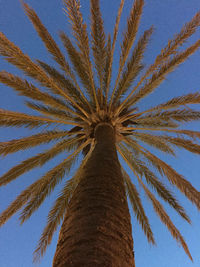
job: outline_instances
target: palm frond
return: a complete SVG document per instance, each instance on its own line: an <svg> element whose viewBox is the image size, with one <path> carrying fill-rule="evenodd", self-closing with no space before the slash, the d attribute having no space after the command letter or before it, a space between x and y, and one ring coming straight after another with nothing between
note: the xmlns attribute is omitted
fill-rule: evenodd
<svg viewBox="0 0 200 267"><path fill-rule="evenodd" d="M77 50L74 46L71 41L64 32L60 32L60 37L66 50L71 61L73 65L75 70L79 77L87 92L91 99L93 99L93 93L91 90L91 84L88 71L84 63L84 59L81 54Z"/></svg>
<svg viewBox="0 0 200 267"><path fill-rule="evenodd" d="M107 106L109 90L112 73L112 69L113 59L115 47L116 42L119 29L119 25L124 5L124 0L121 0L116 19L113 35L112 47L109 49L108 50L109 46L108 45L107 52L107 59L108 57L107 64L107 78L105 84L105 88L106 104ZM110 50L110 58L108 55Z"/></svg>
<svg viewBox="0 0 200 267"><path fill-rule="evenodd" d="M129 55L129 53L132 47L135 40L139 25L139 24L141 17L144 4L144 0L135 0L128 19L127 22L126 32L124 34L124 38L121 47L121 51L119 67L118 73L114 88L111 96L109 108L111 108L112 103L115 92L121 75L121 71L122 71L126 61Z"/></svg>
<svg viewBox="0 0 200 267"><path fill-rule="evenodd" d="M96 106L97 110L99 109L99 105L97 97L96 92L92 70L92 68L90 60L90 55L89 40L87 32L87 27L85 23L83 23L83 19L82 15L80 11L80 1L78 0L64 0L64 4L66 8L65 10L67 15L71 22L74 36L75 37L77 42L76 42L81 52L82 56L83 57L85 66L88 71L88 75L93 95L93 99Z"/></svg>
<svg viewBox="0 0 200 267"><path fill-rule="evenodd" d="M155 241L153 235L148 219L146 215L138 192L136 188L132 182L129 176L123 168L122 171L126 187L126 190L130 200L133 211L147 238L150 243L155 244Z"/></svg>
<svg viewBox="0 0 200 267"><path fill-rule="evenodd" d="M151 29L145 31L143 35L139 40L133 51L131 56L127 63L126 67L123 72L122 75L121 79L119 81L118 85L113 101L113 105L123 96L132 84L134 80L142 69L143 69L143 64L140 62L142 61L144 52L149 41L151 35L153 31L153 27L149 28Z"/></svg>
<svg viewBox="0 0 200 267"><path fill-rule="evenodd" d="M137 143L138 148L142 154L146 157L146 159L150 161L153 166L160 172L160 174L165 176L171 184L175 185L191 202L195 204L198 209L200 210L200 193L193 187L191 183L186 180L183 176L178 173L169 165L151 153L149 151L138 144Z"/></svg>
<svg viewBox="0 0 200 267"><path fill-rule="evenodd" d="M140 177L144 176L148 184L157 192L159 196L173 208L181 217L189 223L191 223L189 218L184 209L178 202L172 194L166 187L166 186L161 183L152 171L146 166L144 162L133 156L129 149L124 146L120 143L120 153L125 161L133 172L135 174L137 173ZM130 148L131 143L127 143ZM138 177L137 174L136 177Z"/></svg>
<svg viewBox="0 0 200 267"><path fill-rule="evenodd" d="M35 29L40 37L44 43L44 44L49 52L53 57L55 61L59 64L64 71L68 74L70 73L70 69L69 65L66 61L64 56L57 45L55 41L52 37L35 12L29 5L23 2L23 6L27 15L31 21Z"/></svg>
<svg viewBox="0 0 200 267"><path fill-rule="evenodd" d="M178 147L183 148L193 153L200 154L200 145L196 144L191 141L184 138L172 137L166 136L162 137L161 135L161 138L167 142L168 142Z"/></svg>
<svg viewBox="0 0 200 267"><path fill-rule="evenodd" d="M99 4L99 0L91 0L91 29L92 43L92 47L95 64L99 79L100 89L102 90L103 77L103 73L106 60L106 55L105 40L105 36L103 22Z"/></svg>
<svg viewBox="0 0 200 267"><path fill-rule="evenodd" d="M38 187L34 188L34 193L29 201L26 205L22 212L21 211L20 218L21 224L25 222L40 206L44 201L50 194L54 189L56 185L58 185L62 180L65 175L69 174L70 171L77 158L78 155L84 146L79 146L81 147L77 149L71 154L61 163L46 173L43 177L39 179L40 183L39 183Z"/></svg>
<svg viewBox="0 0 200 267"><path fill-rule="evenodd" d="M165 121L169 122L173 120L175 121L182 122L186 122L200 119L200 111L196 111L191 109L176 109L178 110L166 111L156 111L158 112L148 114L142 117L137 119L137 117L134 121L141 124L142 122L142 124L148 121L148 120L153 122L155 120L160 119L161 121Z"/></svg>
<svg viewBox="0 0 200 267"><path fill-rule="evenodd" d="M39 181L37 181L35 182L29 186L23 191L17 197L7 208L7 209L3 211L0 215L0 227L7 222L8 218L9 219L23 207L31 197L35 187L38 186Z"/></svg>
<svg viewBox="0 0 200 267"><path fill-rule="evenodd" d="M8 86L12 87L15 91L17 91L19 95L25 96L34 100L36 100L44 103L53 107L60 108L69 111L71 110L67 104L62 100L46 93L40 91L36 86L24 79L24 80L19 77L9 73L5 71L1 71L0 74L0 81Z"/></svg>
<svg viewBox="0 0 200 267"><path fill-rule="evenodd" d="M158 105L145 111L145 113L148 112L156 111L162 109L166 110L169 109L176 108L180 106L184 106L189 104L199 104L200 102L200 93L196 92L197 93L192 93L185 95L177 97L175 97L168 101L164 103Z"/></svg>
<svg viewBox="0 0 200 267"><path fill-rule="evenodd" d="M41 85L47 87L50 91L63 97L73 104L76 108L82 112L83 112L83 109L67 94L45 73L41 67L33 62L27 55L23 54L21 50L10 41L9 41L3 33L0 33L0 54L5 57L6 60L10 63L22 70L25 74L35 79L40 82ZM71 111L72 114L76 114L72 109Z"/></svg>
<svg viewBox="0 0 200 267"><path fill-rule="evenodd" d="M80 123L71 121L70 122L51 119L50 118L30 115L23 113L16 112L0 109L0 126L18 127L22 127L35 128L39 127L43 125L49 125L53 123L58 124L63 123L61 124L66 124L71 125L80 126Z"/></svg>
<svg viewBox="0 0 200 267"><path fill-rule="evenodd" d="M10 141L4 142L0 142L0 154L4 156L8 155L9 154L14 153L20 150L22 150L29 149L29 148L37 146L41 144L48 143L55 140L58 140L65 137L69 133L66 131L45 131L45 132L37 134L19 139L15 139Z"/></svg>
<svg viewBox="0 0 200 267"><path fill-rule="evenodd" d="M190 56L197 51L197 50L200 46L200 40L198 40L192 45L184 51L182 52L177 53L173 58L168 60L167 62L162 64L159 70L155 71L151 77L150 79L146 80L145 85L140 88L138 92L136 92L130 99L130 95L132 95L133 91L132 91L126 99L126 101L128 106L135 104L140 100L149 94L162 83L165 79L167 74L171 72L182 63Z"/></svg>
<svg viewBox="0 0 200 267"><path fill-rule="evenodd" d="M139 180L145 192L152 204L155 211L160 218L161 220L166 226L170 232L171 234L176 240L183 248L185 252L191 260L192 261L193 261L192 257L186 243L185 243L184 239L178 230L174 225L170 218L166 212L161 204L148 189L143 183L139 178Z"/></svg>
<svg viewBox="0 0 200 267"><path fill-rule="evenodd" d="M51 76L53 80L55 80L58 85L59 86L77 102L83 108L87 111L83 114L86 115L88 118L88 113L87 115L88 109L88 107L90 107L89 103L85 97L79 86L76 88L70 79L67 78L57 70L53 67L39 60L37 60L38 64Z"/></svg>
<svg viewBox="0 0 200 267"><path fill-rule="evenodd" d="M45 115L55 117L55 118L64 120L69 121L73 120L74 121L79 120L71 115L71 114L59 109L49 107L45 105L39 104L34 104L36 103L29 101L25 101L26 105L30 108L36 110L41 113Z"/></svg>
<svg viewBox="0 0 200 267"><path fill-rule="evenodd" d="M166 153L171 153L169 154L175 155L175 154L172 148L165 141L160 138L160 136L156 136L151 134L144 133L140 133L134 132L132 136L137 139L141 140L143 142L147 143L147 144L156 148Z"/></svg>
<svg viewBox="0 0 200 267"><path fill-rule="evenodd" d="M5 185L17 178L21 175L39 166L42 166L47 162L56 156L64 151L69 151L75 148L79 145L79 141L83 139L85 137L83 136L82 136L78 138L69 138L65 140L65 139L61 141L48 150L33 157L27 159L23 161L19 164L10 169L7 173L0 177L0 186Z"/></svg>
<svg viewBox="0 0 200 267"><path fill-rule="evenodd" d="M47 247L51 242L53 235L55 232L57 228L63 219L70 200L76 187L78 184L82 176L84 171L84 167L89 157L90 157L94 147L94 144L92 144L90 150L83 160L80 166L73 177L68 181L66 183L61 192L59 196L52 207L48 215L48 220L47 224L44 229L37 247L34 253L34 262L38 261L40 258L45 252Z"/></svg>

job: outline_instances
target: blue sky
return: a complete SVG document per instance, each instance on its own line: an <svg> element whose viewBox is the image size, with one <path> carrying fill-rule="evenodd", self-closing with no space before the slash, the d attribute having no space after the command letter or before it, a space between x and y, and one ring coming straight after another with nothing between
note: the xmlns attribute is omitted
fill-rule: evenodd
<svg viewBox="0 0 200 267"><path fill-rule="evenodd" d="M149 216L151 225L155 235L157 246L153 247L148 244L134 217L132 219L135 252L136 256L136 267L191 267L200 267L200 213L178 191L174 191L192 219L192 225L188 225L179 218L171 209L167 208L175 224L184 236L194 260L193 264L173 239L166 228L160 223L147 200L144 198L143 202ZM200 8L200 0L167 0L163 1L157 0L146 0L140 28L139 35L153 24L156 28L145 56L145 62L150 65L155 57L166 44L168 39L180 30L183 24L191 19ZM58 190L40 208L22 227L19 224L17 215L10 219L7 224L0 229L0 267L32 267L32 254L45 224L48 211L56 197ZM0 0L0 30L11 40L34 59L39 58L47 62L52 62L40 40L27 17L26 17L18 0ZM149 97L139 103L141 109L172 97L200 90L200 51L199 51L167 77L166 81ZM38 1L32 0L26 0L33 7L56 40L61 45L57 33L61 29L70 34L69 25L62 9L62 0L42 0ZM174 159L164 156L162 158L188 179L199 191L200 185L199 172L200 174L199 156L182 150L178 150ZM19 178L7 186L0 189L0 208L1 212L16 196L19 192L36 179L40 177L51 164L47 164L42 170L37 169ZM0 108L24 112L29 110L22 105L24 99L16 95L11 88L0 85ZM120 0L101 0L102 11L105 22L106 33L112 31ZM0 175L22 160L33 155L40 150L33 149L24 153L19 152L6 158L0 158ZM28 131L23 129L0 129L0 140L4 141L28 135ZM55 250L58 234L57 232L52 242L40 264L41 267L50 267ZM122 33L126 23L126 19L133 1L126 0L120 28ZM0 58L0 70L6 70L21 75L20 71L9 65ZM82 10L85 20L89 20L89 0L82 0ZM120 45L116 48L114 75L116 72ZM200 35L199 29L185 46L197 40ZM194 130L200 130L200 123L192 123L188 125ZM143 194L140 187L139 192Z"/></svg>

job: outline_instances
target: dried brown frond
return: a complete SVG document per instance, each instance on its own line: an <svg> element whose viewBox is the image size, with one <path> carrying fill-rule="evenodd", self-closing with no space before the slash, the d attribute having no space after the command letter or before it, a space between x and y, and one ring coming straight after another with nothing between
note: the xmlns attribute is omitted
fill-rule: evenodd
<svg viewBox="0 0 200 267"><path fill-rule="evenodd" d="M104 69L106 61L106 53L105 40L105 36L103 22L99 4L99 0L92 0L90 1L91 5L91 35L93 39L92 40L92 47L95 64L99 79L100 88L102 91Z"/></svg>
<svg viewBox="0 0 200 267"><path fill-rule="evenodd" d="M81 52L82 58L84 59L83 61L87 70L88 70L88 75L93 95L93 99L96 106L97 110L99 109L99 103L97 99L96 91L94 81L90 59L90 55L89 40L87 32L87 26L84 22L83 24L83 19L82 15L80 11L80 1L76 0L63 0L64 4L66 8L66 13L71 23L74 37L76 38L76 42Z"/></svg>
<svg viewBox="0 0 200 267"><path fill-rule="evenodd" d="M166 225L171 234L176 240L183 248L185 252L191 260L192 261L193 261L192 257L186 243L185 242L182 236L178 230L174 225L170 218L166 212L161 204L148 189L143 183L141 180L139 180L145 192L149 199L152 203L154 209L157 214L160 218L162 222Z"/></svg>
<svg viewBox="0 0 200 267"><path fill-rule="evenodd" d="M10 141L4 142L0 142L0 154L4 156L8 155L9 154L14 153L20 150L23 150L31 148L41 144L48 143L54 140L57 140L65 137L69 133L66 131L47 131L42 133L41 133L26 137L19 139L15 139Z"/></svg>
<svg viewBox="0 0 200 267"><path fill-rule="evenodd" d="M131 49L135 40L139 25L139 24L141 17L144 4L144 0L135 0L128 19L127 22L126 32L124 34L124 38L121 47L121 51L119 67L117 78L115 84L110 101L110 105L109 106L111 110L111 107L114 95L117 88L118 82L121 76L121 71L122 71L128 57Z"/></svg>
<svg viewBox="0 0 200 267"><path fill-rule="evenodd" d="M106 105L108 101L108 96L110 85L111 77L112 73L112 69L113 59L115 47L116 42L119 28L119 25L123 8L124 4L124 0L121 0L116 19L115 26L113 34L112 48L108 49L107 47L107 55L108 59L107 61L108 65L107 72L108 70L107 76L106 83L105 81L106 95L105 93L106 99ZM110 57L108 57L108 55L110 49Z"/></svg>
<svg viewBox="0 0 200 267"><path fill-rule="evenodd" d="M84 167L90 156L94 148L94 144L92 143L90 150L83 160L80 166L73 177L68 181L66 183L61 192L59 196L52 207L48 215L48 220L47 224L44 229L36 250L34 252L34 262L38 261L40 258L45 252L47 247L51 242L54 233L64 217L66 209L75 189L79 182L82 176L84 171Z"/></svg>
<svg viewBox="0 0 200 267"><path fill-rule="evenodd" d="M17 178L21 175L39 166L42 166L47 162L56 156L64 151L69 151L76 148L79 144L79 141L83 139L84 137L85 136L80 136L82 137L74 138L74 137L62 140L51 148L42 153L40 153L33 157L27 159L23 161L19 164L10 169L7 173L0 177L0 186L5 185Z"/></svg>
<svg viewBox="0 0 200 267"><path fill-rule="evenodd" d="M132 84L132 83L139 73L143 68L143 64L141 62L143 58L144 52L149 41L151 35L153 31L153 27L149 28L151 29L145 31L143 35L139 40L133 51L131 56L127 63L126 67L123 72L122 75L121 79L119 81L118 85L113 101L113 105L123 96Z"/></svg>
<svg viewBox="0 0 200 267"><path fill-rule="evenodd" d="M144 210L139 194L135 186L131 181L131 180L129 176L124 169L122 169L122 173L124 178L127 193L130 200L133 211L138 221L141 226L144 233L147 237L148 241L153 244L155 244L155 242L151 228L147 217Z"/></svg>

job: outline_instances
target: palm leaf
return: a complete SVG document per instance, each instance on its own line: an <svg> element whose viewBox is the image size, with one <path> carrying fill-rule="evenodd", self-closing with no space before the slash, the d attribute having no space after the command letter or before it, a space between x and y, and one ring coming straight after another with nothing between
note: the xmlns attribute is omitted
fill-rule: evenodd
<svg viewBox="0 0 200 267"><path fill-rule="evenodd" d="M115 93L115 96L113 101L113 105L123 96L132 84L134 80L142 69L143 69L143 65L141 62L146 47L149 41L151 35L153 31L153 27L149 28L151 29L145 31L143 35L139 40L133 51L131 56L127 63L126 67L123 72L122 75L121 79L119 80L118 87Z"/></svg>
<svg viewBox="0 0 200 267"><path fill-rule="evenodd" d="M119 28L119 25L123 8L124 4L124 0L121 0L116 19L113 35L113 39L112 46L109 50L109 46L107 48L107 65L106 63L108 73L106 74L107 78L105 83L105 87L106 105L107 103L109 90L111 78L112 73L112 69L113 59L115 47L116 42ZM109 42L107 43L109 44ZM110 54L109 52L110 50Z"/></svg>
<svg viewBox="0 0 200 267"><path fill-rule="evenodd" d="M83 139L85 137L81 136L83 137L75 138L70 138L61 141L48 150L33 157L27 159L23 161L19 164L10 169L7 173L0 177L0 186L5 185L12 181L21 175L39 166L42 166L47 162L59 154L66 150L69 151L75 148L79 145L79 141Z"/></svg>
<svg viewBox="0 0 200 267"><path fill-rule="evenodd" d="M137 218L137 219L143 230L145 235L146 235L149 242L153 244L155 244L155 241L153 235L148 219L146 215L143 207L141 201L139 194L136 188L132 182L129 176L123 168L122 171L126 187L126 190L130 200L132 208Z"/></svg>
<svg viewBox="0 0 200 267"><path fill-rule="evenodd" d="M94 81L91 64L90 59L90 55L89 40L87 32L87 28L86 24L83 23L83 20L82 15L80 11L80 4L79 0L64 0L64 4L66 8L66 14L67 14L70 21L71 21L73 33L75 38L76 38L77 44L81 52L84 61L83 61L88 71L88 75L91 86L92 91L92 95L94 102L96 105L97 109L99 109L99 104L97 98Z"/></svg>
<svg viewBox="0 0 200 267"><path fill-rule="evenodd" d="M192 257L186 243L185 242L182 236L178 230L174 225L170 218L166 212L161 204L153 195L142 182L143 181L139 180L145 192L152 204L155 211L160 218L162 222L166 225L171 234L176 240L183 248L185 252L191 260L192 261L193 261Z"/></svg>
<svg viewBox="0 0 200 267"><path fill-rule="evenodd" d="M20 150L23 150L31 148L41 144L48 143L52 141L57 140L61 138L64 138L69 133L66 131L47 131L45 132L30 136L19 139L15 139L10 141L4 142L0 142L0 154L4 156L8 155L9 154L14 153Z"/></svg>
<svg viewBox="0 0 200 267"><path fill-rule="evenodd" d="M100 87L102 90L103 77L103 73L106 60L105 35L102 17L100 10L99 4L99 0L91 0L91 35L93 39L92 40L92 47L95 64L99 79Z"/></svg>
<svg viewBox="0 0 200 267"><path fill-rule="evenodd" d="M116 89L119 80L121 75L121 71L122 71L126 61L129 55L129 53L132 47L135 40L139 25L144 4L144 1L142 0L135 0L128 19L127 22L126 32L124 34L124 38L121 47L121 53L120 58L119 69L118 74L112 94L109 107L111 108L112 103L113 99Z"/></svg>
<svg viewBox="0 0 200 267"><path fill-rule="evenodd" d="M47 247L51 242L53 235L55 232L57 228L63 219L70 200L72 196L74 191L78 184L82 176L84 171L84 167L90 156L94 148L94 144L92 144L90 150L83 160L80 166L73 177L68 181L66 183L61 192L59 196L52 207L48 215L48 220L47 224L44 229L41 237L37 247L34 253L34 262L39 260L39 259L45 252Z"/></svg>
<svg viewBox="0 0 200 267"><path fill-rule="evenodd" d="M46 28L42 23L41 21L33 9L27 4L23 2L23 6L27 15L31 21L35 29L40 37L44 43L44 44L49 52L53 57L54 60L60 65L62 69L66 71L67 75L68 74L70 73L70 69L69 65L66 61L64 56L60 50L56 43Z"/></svg>

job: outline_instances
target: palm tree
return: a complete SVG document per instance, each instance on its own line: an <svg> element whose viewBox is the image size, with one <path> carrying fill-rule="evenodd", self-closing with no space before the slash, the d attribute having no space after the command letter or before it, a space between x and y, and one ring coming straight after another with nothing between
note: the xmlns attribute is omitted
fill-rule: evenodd
<svg viewBox="0 0 200 267"><path fill-rule="evenodd" d="M61 181L66 179L64 186L49 213L48 220L34 254L36 261L43 255L61 221L62 223L57 248L52 266L135 266L129 209L127 202L128 197L134 213L149 242L155 244L153 233L141 201L135 182L141 186L160 219L166 226L171 234L182 247L192 261L191 255L185 241L154 193L166 202L186 221L190 224L190 219L183 208L163 182L159 178L159 174L180 190L200 210L200 193L181 175L152 151L150 146L170 155L175 156L174 147L183 148L196 154L200 154L200 147L195 139L200 138L200 132L181 128L182 123L199 120L200 112L191 108L191 104L200 104L200 93L192 93L176 97L140 112L136 104L155 90L165 79L167 75L188 58L200 47L200 39L187 48L180 49L189 37L193 35L200 24L200 11L166 45L150 66L144 69L143 56L153 31L151 26L136 42L136 38L145 0L134 0L121 45L118 73L112 87L113 58L124 0L120 4L113 35L106 36L98 0L90 0L91 8L91 35L89 40L86 26L80 13L80 0L64 0L65 10L71 23L75 44L63 31L59 34L67 53L70 64L33 9L26 4L22 3L26 13L50 54L59 66L61 70L40 60L34 62L2 33L0 35L0 53L8 62L22 70L31 80L26 80L5 71L0 71L0 81L6 85L11 87L19 94L30 99L24 104L41 115L34 115L0 109L0 126L25 127L29 129L40 129L40 132L23 138L0 143L0 154L4 156L54 141L52 147L23 161L11 169L0 178L0 186L5 185L27 172L50 161L61 153L65 152L66 158L24 190L8 207L0 216L0 226L21 209L20 219L21 223L25 222L39 207ZM82 160L72 178L67 177L78 158ZM124 165L120 165L119 160L125 161L134 176L130 177ZM93 55L91 59L90 49Z"/></svg>

